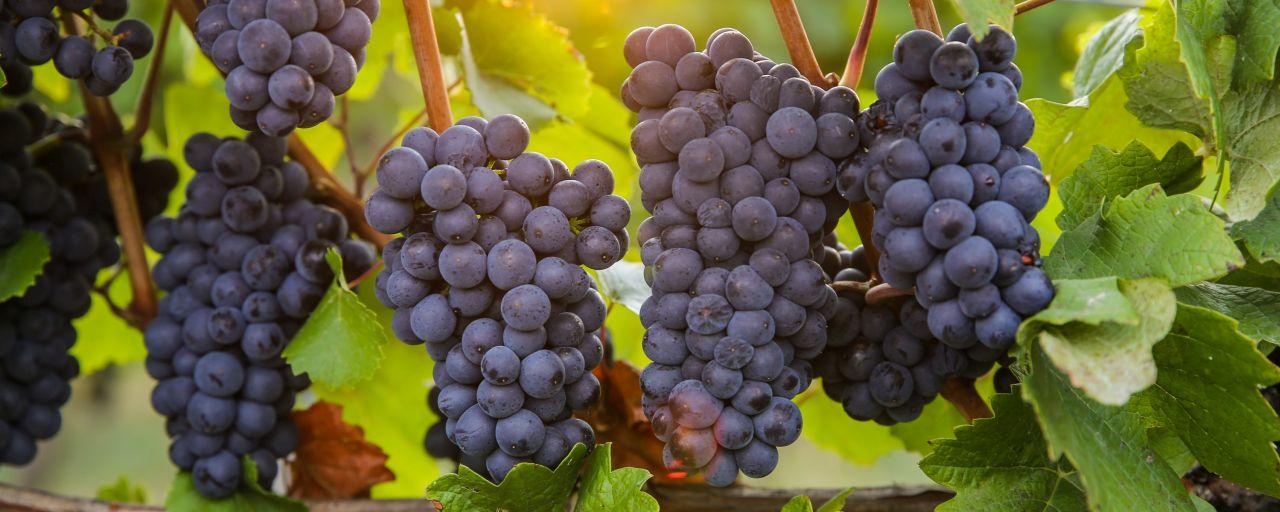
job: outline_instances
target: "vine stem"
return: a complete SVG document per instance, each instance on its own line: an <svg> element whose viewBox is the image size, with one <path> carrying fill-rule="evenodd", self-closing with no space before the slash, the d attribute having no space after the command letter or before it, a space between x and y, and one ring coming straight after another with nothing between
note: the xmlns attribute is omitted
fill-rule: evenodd
<svg viewBox="0 0 1280 512"><path fill-rule="evenodd" d="M323 203L336 209L343 213L352 229L360 237L374 244L380 249L389 241L390 237L372 228L364 218L362 201L341 184L324 166L295 131L287 139L289 157L304 167L311 179L313 190L317 193ZM170 0L192 34L196 34L196 21L203 4L202 0Z"/></svg>
<svg viewBox="0 0 1280 512"><path fill-rule="evenodd" d="M834 76L824 76L814 53L796 6L794 0L770 0L773 12L778 24L793 65L812 83L828 89L835 84L836 80Z"/></svg>
<svg viewBox="0 0 1280 512"><path fill-rule="evenodd" d="M169 33L175 11L174 3L167 3L164 12L159 34L151 54L151 60L148 72L138 103L138 109L135 116L134 123L130 130L129 138L134 145L138 144L145 135L150 126L153 97L158 83L162 68Z"/></svg>
<svg viewBox="0 0 1280 512"><path fill-rule="evenodd" d="M974 379L956 377L949 380L944 384L939 394L948 401L971 423L976 419L993 417L993 413L982 397L978 393L974 385Z"/></svg>
<svg viewBox="0 0 1280 512"><path fill-rule="evenodd" d="M868 0L864 12L854 44L851 49L840 84L851 89L856 89L864 69L865 59L869 46L871 35L871 30L874 23L878 7L878 0Z"/></svg>
<svg viewBox="0 0 1280 512"><path fill-rule="evenodd" d="M1022 14L1026 12L1053 2L1054 0L1027 0L1017 4L1015 7L1015 15Z"/></svg>
<svg viewBox="0 0 1280 512"><path fill-rule="evenodd" d="M865 252L871 277L873 282L879 282L878 264L880 257L880 252L873 242L874 222L874 207L868 202L851 202L849 210Z"/></svg>
<svg viewBox="0 0 1280 512"><path fill-rule="evenodd" d="M435 131L442 133L453 124L447 87L444 78L440 53L429 0L403 0L410 32L412 45L430 125Z"/></svg>
<svg viewBox="0 0 1280 512"><path fill-rule="evenodd" d="M120 235L131 287L132 297L129 313L131 323L138 327L144 327L157 313L157 299L146 256L142 224L127 156L133 146L127 139L120 119L108 99L92 95L81 82L81 95L89 123L89 144L99 165L103 171L117 229ZM79 27L74 18L63 12L61 19L65 29L69 34L79 35Z"/></svg>
<svg viewBox="0 0 1280 512"><path fill-rule="evenodd" d="M917 27L929 30L940 36L943 35L938 17L932 0L907 0L914 20Z"/></svg>

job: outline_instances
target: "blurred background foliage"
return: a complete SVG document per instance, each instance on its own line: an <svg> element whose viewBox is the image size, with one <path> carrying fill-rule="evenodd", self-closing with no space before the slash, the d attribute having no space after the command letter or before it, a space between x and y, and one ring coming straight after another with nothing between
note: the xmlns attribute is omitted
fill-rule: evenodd
<svg viewBox="0 0 1280 512"><path fill-rule="evenodd" d="M573 164L589 157L606 161L617 174L618 194L635 199L634 227L644 217L628 144L633 115L622 106L616 94L630 70L620 52L625 36L637 26L682 23L701 40L718 27L735 27L750 37L758 50L779 63L789 59L766 0L435 0L433 5L455 116L518 113L536 130L532 148ZM123 496L161 502L174 472L167 459L163 422L148 406L152 383L143 371L141 335L116 319L96 296L94 310L77 324L81 336L75 351L86 374L75 383L72 402L65 408L63 432L41 447L37 460L25 469L0 468L0 481L79 495ZM748 484L781 487L847 487L929 482L915 465L931 439L946 436L962 418L941 399L930 405L919 422L890 428L851 421L814 386L804 400L805 436L783 452L779 468L771 476ZM362 178L380 152L408 123L421 123L423 104L401 1L384 0L364 69L329 123L301 132L304 140L341 180L367 196L373 182ZM421 451L421 435L432 421L423 401L430 378L430 363L424 352L396 344L378 376L356 389L320 392L321 398L346 405L345 419L362 427L371 440L385 448L399 480L374 488L374 497L415 497L447 466L431 460ZM174 17L144 152L178 161L185 180L192 173L181 161L182 142L193 133L239 134L229 119L220 75L201 54L180 18ZM1040 98L1064 103L1072 100L1071 70L1090 36L1108 20L1140 2L1132 0L1061 1L1019 17L1013 30L1020 43L1017 62L1024 74L1023 99ZM864 9L864 0L800 0L796 1L823 71L841 73ZM890 60L893 39L914 27L904 0L881 1L859 94L864 106L872 102L874 73ZM82 112L78 90L49 66L36 67L36 100L72 117ZM639 343L642 332L636 315L618 304L608 321L616 357L641 366L646 362ZM144 73L139 73L112 99L126 124L132 121ZM130 16L147 20L158 31L165 3L157 0L133 0ZM1037 221L1047 252L1057 236L1055 197ZM944 28L960 22L953 3L943 0L937 3ZM845 245L857 245L856 235L846 221L838 230ZM111 290L118 303L127 303L129 290L123 279ZM183 197L180 186L170 204L175 212ZM1073 169L1045 169L1056 177Z"/></svg>

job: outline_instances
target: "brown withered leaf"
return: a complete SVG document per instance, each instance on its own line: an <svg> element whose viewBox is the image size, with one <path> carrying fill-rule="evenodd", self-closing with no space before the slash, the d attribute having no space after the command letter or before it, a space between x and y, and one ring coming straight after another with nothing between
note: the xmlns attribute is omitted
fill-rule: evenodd
<svg viewBox="0 0 1280 512"><path fill-rule="evenodd" d="M341 406L319 400L306 410L292 412L291 417L299 427L299 441L295 456L288 463L290 476L289 495L296 498L316 498L343 499L368 497L370 489L375 484L394 480L395 476L385 465L388 456L377 446L365 440L362 428L343 422Z"/></svg>

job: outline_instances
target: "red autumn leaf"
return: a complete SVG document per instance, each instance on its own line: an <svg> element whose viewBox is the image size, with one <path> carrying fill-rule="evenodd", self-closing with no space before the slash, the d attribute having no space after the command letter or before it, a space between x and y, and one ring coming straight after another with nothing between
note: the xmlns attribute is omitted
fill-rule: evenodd
<svg viewBox="0 0 1280 512"><path fill-rule="evenodd" d="M341 417L342 406L320 401L305 410L292 412L291 417L299 427L299 442L295 457L289 461L290 482L289 495L296 498L319 498L342 499L368 497L370 488L378 483L394 480L395 476L385 465L388 456L377 446L365 440L362 428L344 422Z"/></svg>

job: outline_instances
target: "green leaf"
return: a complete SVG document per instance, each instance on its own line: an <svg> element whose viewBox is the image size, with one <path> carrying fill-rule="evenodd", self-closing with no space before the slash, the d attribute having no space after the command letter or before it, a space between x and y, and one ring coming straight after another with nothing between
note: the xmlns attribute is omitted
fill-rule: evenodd
<svg viewBox="0 0 1280 512"><path fill-rule="evenodd" d="M642 468L624 467L616 470L612 469L611 448L612 443L605 443L597 446L587 462L582 478L575 509L576 512L605 512L621 510L632 511L659 511L659 504L654 498L643 490L644 484L653 476L650 472Z"/></svg>
<svg viewBox="0 0 1280 512"><path fill-rule="evenodd" d="M1140 187L1155 183L1171 194L1176 194L1191 191L1203 180L1202 158L1195 155L1189 147L1182 143L1178 143L1168 150L1162 160L1158 158L1147 148L1139 142L1134 141L1118 153L1101 146L1095 146L1091 155L1073 174L1062 181L1057 191L1064 205L1062 213L1056 219L1059 226L1065 231L1075 227L1102 209L1103 205L1114 197L1126 195Z"/></svg>
<svg viewBox="0 0 1280 512"><path fill-rule="evenodd" d="M1275 83L1251 85L1231 92L1222 99L1222 114L1224 129L1225 151L1230 160L1230 186L1222 206L1234 220L1248 220L1260 215L1268 204L1268 195L1280 178L1280 144L1275 144L1276 134L1280 132L1280 90ZM1274 212L1266 217L1274 218Z"/></svg>
<svg viewBox="0 0 1280 512"><path fill-rule="evenodd" d="M991 401L994 414L992 418L974 420L973 425L963 425L955 429L955 438L940 440L935 451L919 462L923 472L936 482L955 490L956 496L937 508L941 512L978 510L999 511L1052 510L1065 512L1089 510L1078 476L1066 460L1054 460L1050 456L1046 442L1036 421L1033 409L1015 393L995 394Z"/></svg>
<svg viewBox="0 0 1280 512"><path fill-rule="evenodd" d="M96 499L121 503L134 503L145 504L147 500L146 488L139 484L132 482L127 476L121 475L114 483L101 486L96 493Z"/></svg>
<svg viewBox="0 0 1280 512"><path fill-rule="evenodd" d="M243 461L244 476L241 487L230 497L218 500L212 500L205 497L196 490L190 472L180 472L175 476L165 500L165 509L174 512L307 512L308 508L302 502L268 492L262 489L257 482L257 469L252 460L246 456Z"/></svg>
<svg viewBox="0 0 1280 512"><path fill-rule="evenodd" d="M812 503L809 497L805 495L799 495L791 498L782 508L779 512L813 512L813 508Z"/></svg>
<svg viewBox="0 0 1280 512"><path fill-rule="evenodd" d="M1232 481L1273 496L1280 495L1280 459L1271 442L1280 439L1280 423L1275 412L1259 392L1260 388L1280 382L1280 370L1257 349L1255 343L1238 331L1235 320L1211 310L1185 305L1179 307L1173 334L1155 346L1154 353L1160 370L1157 384L1139 396L1150 403L1147 409L1163 417L1164 421L1180 438L1206 468Z"/></svg>
<svg viewBox="0 0 1280 512"><path fill-rule="evenodd" d="M441 464L427 455L421 446L428 427L439 420L425 406L433 363L421 346L410 346L396 341L383 347L384 357L381 365L371 378L348 388L336 389L312 387L318 399L342 405L343 420L364 430L366 440L380 447L388 455L387 466L396 476L396 480L375 485L372 491L373 498L420 498L425 487L442 472ZM372 286L358 286L360 301L378 313L378 325L386 332L390 324L391 310L380 305L374 297Z"/></svg>
<svg viewBox="0 0 1280 512"><path fill-rule="evenodd" d="M1122 408L1103 405L1091 400L1069 382L1067 376L1058 371L1039 347L1029 347L1032 372L1023 380L1022 392L1037 412L1038 420L1051 454L1055 457L1065 456L1078 471L1093 511L1190 511L1194 508L1177 474L1150 446L1145 435L1145 429L1138 416Z"/></svg>
<svg viewBox="0 0 1280 512"><path fill-rule="evenodd" d="M519 115L535 130L559 115L573 117L586 111L591 82L590 74L583 59L569 41L565 31L527 5L493 0L480 0L464 8L457 16L461 32L460 56L462 61L466 87L471 91L472 100L486 118L507 113Z"/></svg>
<svg viewBox="0 0 1280 512"><path fill-rule="evenodd" d="M297 374L307 373L314 383L322 387L339 388L351 386L370 378L379 367L383 358L383 349L387 344L386 331L379 327L377 315L364 305L348 287L342 272L341 258L334 249L326 253L326 259L336 276L325 295L282 354Z"/></svg>
<svg viewBox="0 0 1280 512"><path fill-rule="evenodd" d="M1277 186L1271 193L1266 205L1254 219L1238 222L1232 226L1231 235L1235 238L1243 242L1253 257L1262 262L1280 262L1280 186Z"/></svg>
<svg viewBox="0 0 1280 512"><path fill-rule="evenodd" d="M501 484L496 485L476 473L464 465L460 465L456 474L445 474L427 486L427 498L440 502L446 510L514 510L534 512L564 510L577 479L579 471L586 461L587 447L579 442L555 470L533 463L519 463L511 470Z"/></svg>
<svg viewBox="0 0 1280 512"><path fill-rule="evenodd" d="M821 397L812 397L799 405L804 421L804 427L800 434L818 447L831 452L850 462L860 465L872 465L884 455L904 447L902 441L894 436L889 428L871 422L855 421L847 415L839 402ZM808 393L822 393L820 389L810 389ZM849 442L855 438L858 442Z"/></svg>
<svg viewBox="0 0 1280 512"><path fill-rule="evenodd" d="M818 508L817 512L839 512L843 510L846 499L855 491L855 487L849 487L834 496Z"/></svg>
<svg viewBox="0 0 1280 512"><path fill-rule="evenodd" d="M1280 263L1272 262L1263 263L1256 260L1248 251L1244 251L1246 262L1244 266L1215 281L1219 284L1224 284L1265 289L1275 292L1280 292Z"/></svg>
<svg viewBox="0 0 1280 512"><path fill-rule="evenodd" d="M642 305L649 298L651 291L644 278L644 265L638 262L620 261L612 266L596 273L604 296L610 300L617 303L638 314Z"/></svg>
<svg viewBox="0 0 1280 512"><path fill-rule="evenodd" d="M1209 211L1199 197L1188 195L1167 196L1158 185L1152 184L1112 201L1100 214L1094 215L1070 231L1064 231L1044 263L1045 271L1056 279L1114 276L1125 278L1162 277L1177 286L1221 276L1244 264L1244 258L1225 232L1223 221Z"/></svg>
<svg viewBox="0 0 1280 512"><path fill-rule="evenodd" d="M1119 78L1114 75L1092 91L1089 96L1076 99L1065 105L1038 98L1025 100L1035 117L1036 130L1028 144L1039 156L1046 172L1055 185L1077 169L1088 157L1095 146L1101 145L1118 152L1135 140L1149 148L1156 154L1163 154L1176 143L1183 142L1196 149L1202 145L1198 138L1180 131L1147 126L1124 108L1129 99Z"/></svg>
<svg viewBox="0 0 1280 512"><path fill-rule="evenodd" d="M1196 94L1186 66L1181 59L1180 46L1175 37L1176 16L1169 1L1161 0L1159 8L1153 13L1145 17L1141 25L1144 45L1129 57L1119 73L1129 100L1125 107L1149 126L1182 130L1203 139L1213 132L1209 102Z"/></svg>
<svg viewBox="0 0 1280 512"><path fill-rule="evenodd" d="M1178 0L1177 5L1177 35L1182 47L1182 56L1193 77L1193 82L1202 97L1207 96L1214 87L1209 81L1214 73L1211 52L1223 40L1233 40L1236 48L1233 64L1235 76L1246 81L1265 82L1273 78L1277 52L1280 47L1280 33L1274 29L1280 22L1280 6L1268 1L1236 0Z"/></svg>
<svg viewBox="0 0 1280 512"><path fill-rule="evenodd" d="M1056 282L1057 294L1049 307L1025 321L1018 333L1020 347L1030 350L1039 340L1039 347L1072 384L1102 404L1123 405L1133 394L1156 382L1156 367L1150 350L1169 330L1175 315L1176 301L1170 288L1159 279L1145 279L1129 281L1108 277L1088 280L1060 280Z"/></svg>
<svg viewBox="0 0 1280 512"><path fill-rule="evenodd" d="M1105 25L1090 39L1076 64L1073 79L1073 96L1078 97L1087 96L1109 79L1124 64L1127 48L1131 42L1142 37L1139 22L1141 18L1138 9L1131 9L1114 18Z"/></svg>
<svg viewBox="0 0 1280 512"><path fill-rule="evenodd" d="M902 441L905 449L911 451L922 454L927 454L933 451L937 446L932 441L950 436L955 427L966 423L964 418L955 407L945 400L935 400L927 404L919 417L909 422L893 424L889 429L893 436Z"/></svg>
<svg viewBox="0 0 1280 512"><path fill-rule="evenodd" d="M955 0L960 15L970 28L972 34L978 39L984 38L988 31L988 23L993 23L1011 31L1014 23L1014 0Z"/></svg>
<svg viewBox="0 0 1280 512"><path fill-rule="evenodd" d="M49 245L42 235L35 231L25 231L14 244L0 250L0 302L22 294L29 287L34 284L36 279L42 272L44 266L50 259L50 252Z"/></svg>
<svg viewBox="0 0 1280 512"><path fill-rule="evenodd" d="M6 86L8 84L7 77L3 69L0 69L0 87Z"/></svg>
<svg viewBox="0 0 1280 512"><path fill-rule="evenodd" d="M1239 330L1251 339L1280 345L1280 292L1259 288L1205 282L1188 285L1174 290L1179 301L1186 304L1214 310L1239 322Z"/></svg>

